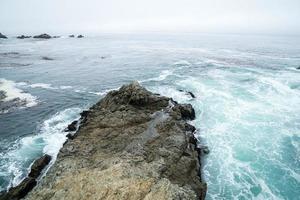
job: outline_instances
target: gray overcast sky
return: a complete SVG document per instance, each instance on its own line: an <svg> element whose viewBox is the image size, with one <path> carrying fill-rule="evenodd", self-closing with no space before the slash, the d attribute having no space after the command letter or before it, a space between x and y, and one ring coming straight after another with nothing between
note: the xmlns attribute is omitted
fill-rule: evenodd
<svg viewBox="0 0 300 200"><path fill-rule="evenodd" d="M0 32L13 34L14 33L24 33L51 32L55 33L70 32L118 32L141 31L165 31L188 32L216 32L239 33L245 33L300 34L300 0L0 0Z"/></svg>

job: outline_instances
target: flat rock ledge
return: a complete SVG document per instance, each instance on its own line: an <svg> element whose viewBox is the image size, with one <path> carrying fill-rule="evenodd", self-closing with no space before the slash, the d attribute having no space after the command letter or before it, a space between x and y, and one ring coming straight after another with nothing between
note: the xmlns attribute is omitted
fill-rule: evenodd
<svg viewBox="0 0 300 200"><path fill-rule="evenodd" d="M77 132L66 142L60 151L56 161L47 174L39 183L25 198L33 200L62 199L68 200L85 199L131 200L194 199L205 199L206 185L201 179L200 166L200 151L197 147L197 141L193 134L196 129L185 121L195 119L195 112L190 104L179 104L169 98L153 94L142 87L136 82L121 87L118 91L111 91L102 99L88 110L83 112Z"/></svg>

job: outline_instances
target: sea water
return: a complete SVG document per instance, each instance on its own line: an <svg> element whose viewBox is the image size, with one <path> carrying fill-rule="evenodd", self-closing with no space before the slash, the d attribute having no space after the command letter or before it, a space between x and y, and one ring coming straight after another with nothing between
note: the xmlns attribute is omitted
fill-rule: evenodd
<svg viewBox="0 0 300 200"><path fill-rule="evenodd" d="M79 113L103 97L107 92L133 80L137 80L150 90L173 98L180 103L191 103L196 111L196 120L191 122L196 126L200 146L207 146L211 152L202 159L203 177L208 185L207 199L299 199L300 195L300 69L300 38L295 36L212 35L200 34L147 34L143 35L125 34L105 34L97 36L90 36L80 39L63 37L58 39L44 40L33 39L19 40L12 38L0 42L0 190L4 190L19 183L25 176L31 163L45 152L55 157L66 139L64 129L71 122L79 117ZM192 92L197 98L192 98L187 92Z"/></svg>

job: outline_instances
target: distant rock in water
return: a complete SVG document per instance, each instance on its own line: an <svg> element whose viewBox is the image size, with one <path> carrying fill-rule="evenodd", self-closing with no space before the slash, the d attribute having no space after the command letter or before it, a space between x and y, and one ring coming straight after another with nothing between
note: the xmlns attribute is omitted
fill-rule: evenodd
<svg viewBox="0 0 300 200"><path fill-rule="evenodd" d="M196 96L191 92L187 92L192 98L196 98Z"/></svg>
<svg viewBox="0 0 300 200"><path fill-rule="evenodd" d="M29 36L21 35L22 36L17 36L17 39L24 39L31 38L33 36Z"/></svg>
<svg viewBox="0 0 300 200"><path fill-rule="evenodd" d="M54 36L51 38L60 38L60 36Z"/></svg>
<svg viewBox="0 0 300 200"><path fill-rule="evenodd" d="M74 35L69 35L70 38L74 38L76 36Z"/></svg>
<svg viewBox="0 0 300 200"><path fill-rule="evenodd" d="M43 56L42 59L45 60L53 60L55 59L45 56Z"/></svg>
<svg viewBox="0 0 300 200"><path fill-rule="evenodd" d="M40 175L44 168L49 164L51 160L51 156L50 156L46 154L40 158L34 161L34 163L32 164L30 172L28 176L18 185L9 189L8 192L4 192L0 194L0 200L17 200L21 199L27 195L37 184L37 180L36 180Z"/></svg>
<svg viewBox="0 0 300 200"><path fill-rule="evenodd" d="M27 103L25 100L19 98L15 98L11 100L7 101L2 101L6 98L5 93L2 92L4 91L0 91L1 95L0 104L0 114L5 113L11 112L12 111L20 107L25 107Z"/></svg>
<svg viewBox="0 0 300 200"><path fill-rule="evenodd" d="M300 66L296 68L296 69L300 70Z"/></svg>
<svg viewBox="0 0 300 200"><path fill-rule="evenodd" d="M77 38L83 38L85 36L81 35L78 35Z"/></svg>
<svg viewBox="0 0 300 200"><path fill-rule="evenodd" d="M7 36L6 36L1 33L0 34L0 39L7 39Z"/></svg>
<svg viewBox="0 0 300 200"><path fill-rule="evenodd" d="M3 52L5 53L0 53L1 56L16 56L21 54L18 52Z"/></svg>
<svg viewBox="0 0 300 200"><path fill-rule="evenodd" d="M189 91L185 91L181 89L178 90L181 92L185 92L185 93L193 98L197 98L196 97L193 93Z"/></svg>
<svg viewBox="0 0 300 200"><path fill-rule="evenodd" d="M6 98L5 92L0 90L0 101Z"/></svg>
<svg viewBox="0 0 300 200"><path fill-rule="evenodd" d="M195 128L185 121L195 119L195 112L191 104L178 104L170 98L151 93L136 82L123 86L117 91L111 91L102 99L88 110L81 113L80 125L78 130L64 145L60 151L56 161L47 174L33 190L26 196L27 200L44 199L101 199L136 200L145 199L154 200L173 199L204 200L206 192L206 185L201 178L200 165L201 150L197 149L197 140L194 134ZM74 121L69 128L74 129Z"/></svg>
<svg viewBox="0 0 300 200"><path fill-rule="evenodd" d="M42 35L37 35L32 38L41 39L49 39L52 37L50 35L46 34L40 34Z"/></svg>

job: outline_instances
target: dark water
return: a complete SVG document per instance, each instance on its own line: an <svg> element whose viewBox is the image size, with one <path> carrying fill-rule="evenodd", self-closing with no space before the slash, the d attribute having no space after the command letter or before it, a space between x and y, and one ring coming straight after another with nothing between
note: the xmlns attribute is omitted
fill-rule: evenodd
<svg viewBox="0 0 300 200"><path fill-rule="evenodd" d="M300 66L300 39L295 37L240 36L236 35L156 35L104 35L80 39L72 38L63 38L47 40L38 40L32 39L20 40L14 39L0 40L0 89L3 93L0 105L0 189L4 190L11 185L17 184L24 176L33 160L44 152L55 156L65 140L64 128L72 121L79 117L79 113L103 97L109 90L117 88L136 79L150 90L171 97L180 102L192 103L197 113L197 119L193 122L198 129L203 145L209 146L210 154L205 158L204 173L209 187L207 199L298 199L300 191L300 70L295 69ZM197 96L195 100L180 90L191 91Z"/></svg>

